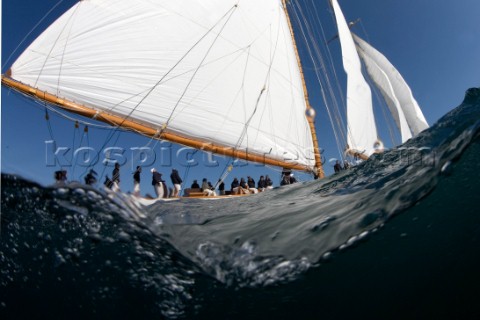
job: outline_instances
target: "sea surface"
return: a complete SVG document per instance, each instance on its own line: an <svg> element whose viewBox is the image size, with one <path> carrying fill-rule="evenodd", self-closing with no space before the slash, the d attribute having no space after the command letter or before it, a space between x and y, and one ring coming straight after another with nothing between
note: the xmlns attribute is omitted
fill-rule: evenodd
<svg viewBox="0 0 480 320"><path fill-rule="evenodd" d="M361 165L324 179L283 187L251 197L218 201L184 200L143 207L127 196L110 197L103 192L80 185L61 188L45 187L17 176L2 174L0 253L0 319L340 319L480 319L480 88L467 90L464 102L429 129L397 148L375 156Z"/></svg>

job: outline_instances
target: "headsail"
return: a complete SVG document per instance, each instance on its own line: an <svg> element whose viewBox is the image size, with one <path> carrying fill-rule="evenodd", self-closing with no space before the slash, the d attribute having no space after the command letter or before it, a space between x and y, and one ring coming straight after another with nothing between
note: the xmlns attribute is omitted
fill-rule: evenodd
<svg viewBox="0 0 480 320"><path fill-rule="evenodd" d="M166 0L85 0L79 2L49 27L18 59L11 68L11 78L38 90L37 96L51 94L94 111L118 125L143 126L165 138L196 147L205 144L205 150L217 152L218 148L237 150L278 161L280 165L298 164L295 168L313 169L315 165L312 136L305 112L307 105L293 42L281 0L258 1L254 0L214 0L210 1Z"/></svg>
<svg viewBox="0 0 480 320"><path fill-rule="evenodd" d="M378 60L375 60L375 56L370 55L374 49L353 33L352 34L357 45L357 50L365 65L367 71L370 77L381 93L385 100L395 122L400 131L402 142L404 142L412 137L412 135L399 100L396 96L394 86L390 77L378 62Z"/></svg>
<svg viewBox="0 0 480 320"><path fill-rule="evenodd" d="M402 142L408 140L412 135L416 135L428 127L428 125L422 112L409 87L401 75L396 69L388 60L388 59L358 36L352 33L354 39L359 53L365 63L366 69L371 78L379 89L383 96L401 133L402 138Z"/></svg>
<svg viewBox="0 0 480 320"><path fill-rule="evenodd" d="M377 131L373 111L370 87L363 76L361 62L355 47L354 42L347 23L339 5L337 0L332 0L332 5L334 9L342 51L343 65L348 77L347 84L347 105L348 141L349 149L359 151L368 157L373 151L373 147L377 139Z"/></svg>

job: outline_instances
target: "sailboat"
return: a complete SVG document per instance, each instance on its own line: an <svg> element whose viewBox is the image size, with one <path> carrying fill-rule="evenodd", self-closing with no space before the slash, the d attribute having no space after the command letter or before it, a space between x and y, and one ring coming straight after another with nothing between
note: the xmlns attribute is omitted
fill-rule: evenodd
<svg viewBox="0 0 480 320"><path fill-rule="evenodd" d="M2 84L31 97L72 113L107 123L113 127L133 131L141 135L237 159L279 167L283 170L309 171L316 179L325 177L315 126L315 111L311 105L286 0L217 0L207 1L173 0L83 0L78 2L45 30L18 58L2 77ZM343 52L344 67L348 75L347 97L348 145L346 152L367 160L379 142L371 105L371 92L361 74L359 54L365 62L370 73L378 74L374 82L382 86L381 92L390 100L388 104L405 140L425 128L426 122L407 85L398 80L398 73L386 63L384 57L350 31L336 0L332 0Z"/></svg>

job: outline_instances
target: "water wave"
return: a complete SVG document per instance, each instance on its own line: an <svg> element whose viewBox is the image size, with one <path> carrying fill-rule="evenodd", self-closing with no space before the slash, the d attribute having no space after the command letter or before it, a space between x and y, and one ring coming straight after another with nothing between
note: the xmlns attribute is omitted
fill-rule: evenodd
<svg viewBox="0 0 480 320"><path fill-rule="evenodd" d="M33 313L61 317L75 310L75 316L101 317L158 316L169 318L198 317L241 317L247 314L284 318L299 308L315 310L316 303L310 295L321 296L327 288L331 296L340 298L343 290L362 291L354 285L366 284L350 276L358 274L357 266L374 261L375 255L388 256L400 265L401 258L413 254L403 249L393 254L386 250L386 243L392 246L413 237L412 252L421 246L426 232L439 243L449 234L459 235L458 229L480 231L480 220L475 213L478 202L473 194L478 190L480 117L480 89L469 89L463 103L432 127L399 147L378 155L358 166L322 180L295 184L251 197L221 201L183 200L142 207L126 195L112 196L82 185L72 185L62 188L44 187L16 176L2 174L2 216L0 252L0 311L6 315L27 316ZM371 270L363 270L377 289L376 298L383 301L384 286L378 276L384 274L373 265ZM460 215L451 228L435 234L430 227L452 217L452 205L460 205L455 213ZM324 314L328 318L332 308L341 308L339 302L325 296ZM346 295L351 307L363 299ZM426 305L418 314L435 315ZM411 236L420 224L424 227L416 238ZM470 252L470 261L478 261L478 253ZM414 271L423 270L413 262L409 266ZM280 306L275 299L286 299L285 306ZM401 279L405 279L404 270L396 269ZM266 292L273 294L271 300L262 297ZM309 279L319 287L314 288L304 280ZM384 301L384 306L395 307L393 302ZM478 236L466 242L478 244ZM336 314L352 315L347 309ZM397 314L406 316L412 309ZM453 251L462 249L451 244ZM391 315L385 307L384 316ZM21 308L27 302L31 308ZM438 211L432 216L431 207ZM213 307L220 300L223 305Z"/></svg>

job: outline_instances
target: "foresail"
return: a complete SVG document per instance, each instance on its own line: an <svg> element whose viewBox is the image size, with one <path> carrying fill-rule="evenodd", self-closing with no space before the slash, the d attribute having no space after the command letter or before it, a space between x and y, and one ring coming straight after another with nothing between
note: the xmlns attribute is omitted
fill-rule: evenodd
<svg viewBox="0 0 480 320"><path fill-rule="evenodd" d="M394 120L400 132L402 141L404 142L412 137L412 135L399 100L396 94L393 81L396 79L392 79L382 67L383 64L378 59L379 53L356 35L353 32L352 35L357 46L357 50L365 65L368 74L383 96L388 106Z"/></svg>
<svg viewBox="0 0 480 320"><path fill-rule="evenodd" d="M386 101L389 106L393 116L402 133L402 142L411 137L411 135L404 135L405 129L404 121L407 122L412 134L416 135L428 127L426 120L417 102L413 96L410 88L396 68L389 62L387 58L359 37L352 33L359 52L365 62L368 72L372 79L379 88Z"/></svg>
<svg viewBox="0 0 480 320"><path fill-rule="evenodd" d="M214 0L206 1L170 0L81 0L47 29L18 59L11 68L11 77L30 86L87 107L124 118L170 134L240 150L300 164L310 168L314 167L313 141L305 111L307 107L292 40L281 0Z"/></svg>
<svg viewBox="0 0 480 320"><path fill-rule="evenodd" d="M334 9L342 51L343 65L348 77L347 84L347 107L348 139L349 148L370 155L373 151L373 146L377 139L377 133L372 104L371 91L362 73L361 63L347 23L339 5L336 0L332 0L332 4Z"/></svg>

